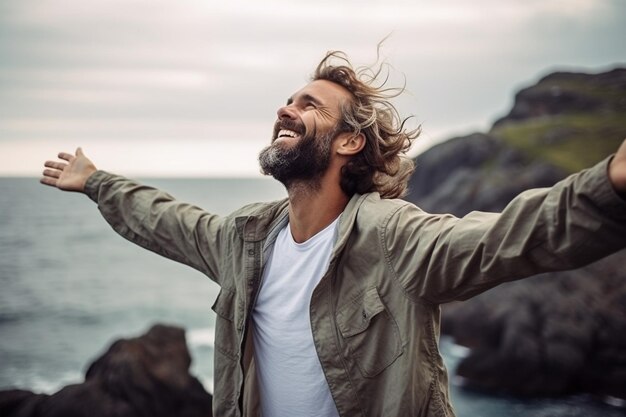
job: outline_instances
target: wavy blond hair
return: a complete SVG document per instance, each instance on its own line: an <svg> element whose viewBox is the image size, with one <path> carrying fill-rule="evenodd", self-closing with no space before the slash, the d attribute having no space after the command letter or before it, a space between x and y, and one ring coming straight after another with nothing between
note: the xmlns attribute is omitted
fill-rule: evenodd
<svg viewBox="0 0 626 417"><path fill-rule="evenodd" d="M398 96L404 91L404 87L398 88L385 87L389 74L388 70L384 79L378 83L378 79L383 73L386 65L378 63L375 68L367 67L353 68L345 53L338 51L330 51L320 62L311 78L313 80L327 80L343 86L352 94L352 100L344 105L339 130L343 132L352 132L356 135L363 133L366 139L365 148L356 155L342 168L341 187L346 194L351 195L355 193L378 192L382 198L396 198L404 196L407 191L408 180L414 169L414 162L406 156L413 140L417 138L421 129L405 130L406 118L402 119L390 99Z"/></svg>

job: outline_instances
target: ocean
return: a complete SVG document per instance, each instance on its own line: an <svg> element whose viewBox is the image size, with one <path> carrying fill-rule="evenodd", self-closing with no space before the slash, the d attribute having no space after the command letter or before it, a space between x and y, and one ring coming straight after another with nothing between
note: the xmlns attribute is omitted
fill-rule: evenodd
<svg viewBox="0 0 626 417"><path fill-rule="evenodd" d="M118 338L138 336L156 322L178 325L187 329L187 340L193 359L191 372L198 377L208 390L212 392L214 315L210 308L220 288L202 274L188 267L168 260L135 246L117 235L100 216L95 204L84 195L64 192L40 185L36 178L0 178L0 389L19 388L52 394L65 385L82 382L86 366ZM527 400L487 395L466 390L452 384L452 401L459 417L556 416L614 417L626 415L624 411L601 403L585 395L556 399ZM249 202L274 200L286 196L282 185L268 179L148 179L143 181L167 191L179 199L196 204L218 214L226 214ZM457 363L468 352L444 337L441 346L451 376Z"/></svg>

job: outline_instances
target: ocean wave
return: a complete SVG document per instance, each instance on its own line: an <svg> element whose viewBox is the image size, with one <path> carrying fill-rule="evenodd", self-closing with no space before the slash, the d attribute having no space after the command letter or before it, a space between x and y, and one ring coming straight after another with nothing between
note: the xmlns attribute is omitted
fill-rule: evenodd
<svg viewBox="0 0 626 417"><path fill-rule="evenodd" d="M20 370L14 370L15 374L9 376L11 384L3 384L0 390L13 389L23 389L31 391L35 393L47 394L52 395L68 385L81 383L84 379L83 375L77 370L63 372L53 377L49 377L43 376L38 373ZM9 374L14 373L9 371Z"/></svg>
<svg viewBox="0 0 626 417"><path fill-rule="evenodd" d="M208 347L213 348L215 340L215 329L212 327L207 328L189 329L187 332L187 340L191 348L202 347Z"/></svg>
<svg viewBox="0 0 626 417"><path fill-rule="evenodd" d="M468 357L471 352L470 348L457 344L453 343L449 348L449 353L456 358L458 358L462 359Z"/></svg>

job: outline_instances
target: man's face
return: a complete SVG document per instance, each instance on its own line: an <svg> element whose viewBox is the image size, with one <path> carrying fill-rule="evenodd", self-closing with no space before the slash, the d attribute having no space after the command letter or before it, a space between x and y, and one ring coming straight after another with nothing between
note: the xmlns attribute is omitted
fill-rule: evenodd
<svg viewBox="0 0 626 417"><path fill-rule="evenodd" d="M325 80L315 80L289 98L286 105L278 109L278 119L275 124L271 145L262 150L259 156L259 160L263 173L272 176L287 186L295 180L315 180L320 178L329 166L333 140L339 132L342 105L350 99L350 93L339 85Z"/></svg>

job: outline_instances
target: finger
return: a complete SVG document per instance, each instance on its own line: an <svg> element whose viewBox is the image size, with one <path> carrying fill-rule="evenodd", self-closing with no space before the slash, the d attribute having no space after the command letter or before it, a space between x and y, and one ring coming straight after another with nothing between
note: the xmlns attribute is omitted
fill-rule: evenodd
<svg viewBox="0 0 626 417"><path fill-rule="evenodd" d="M76 150L76 156L84 156L84 154L82 148L83 147L78 147Z"/></svg>
<svg viewBox="0 0 626 417"><path fill-rule="evenodd" d="M67 165L67 164L61 162L53 161L46 161L43 165L48 168L52 168L63 171Z"/></svg>
<svg viewBox="0 0 626 417"><path fill-rule="evenodd" d="M53 178L48 177L44 177L40 179L40 183L49 186L56 187L57 183L57 180Z"/></svg>
<svg viewBox="0 0 626 417"><path fill-rule="evenodd" d="M61 174L62 171L57 170L45 169L43 172L44 177L59 178Z"/></svg>
<svg viewBox="0 0 626 417"><path fill-rule="evenodd" d="M58 155L59 158L67 161L70 162L74 159L75 159L75 156L71 154L64 152L60 152Z"/></svg>

